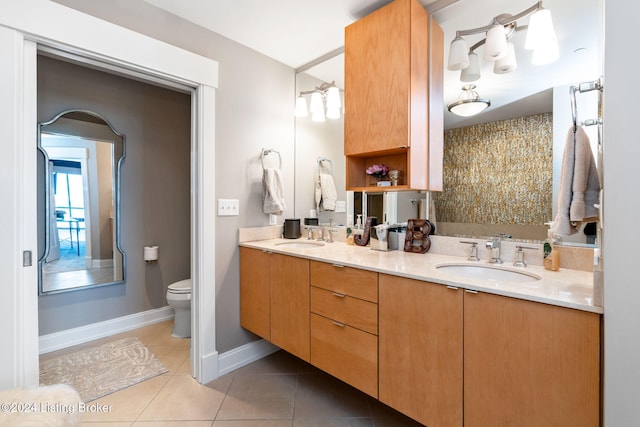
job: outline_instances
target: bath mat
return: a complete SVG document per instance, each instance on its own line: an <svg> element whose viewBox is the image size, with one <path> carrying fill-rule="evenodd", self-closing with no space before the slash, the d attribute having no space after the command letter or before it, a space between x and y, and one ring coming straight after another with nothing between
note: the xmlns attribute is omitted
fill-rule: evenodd
<svg viewBox="0 0 640 427"><path fill-rule="evenodd" d="M71 386L77 390L84 402L88 402L162 374L168 371L156 357L135 337L129 337L73 353L42 361L40 365L40 385L46 385L63 383Z"/></svg>

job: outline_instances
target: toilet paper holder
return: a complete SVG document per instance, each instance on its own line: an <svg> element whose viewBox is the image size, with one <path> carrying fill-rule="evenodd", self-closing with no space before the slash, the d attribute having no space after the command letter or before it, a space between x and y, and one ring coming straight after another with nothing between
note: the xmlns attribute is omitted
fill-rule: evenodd
<svg viewBox="0 0 640 427"><path fill-rule="evenodd" d="M145 246L144 249L143 254L145 263L148 263L157 262L158 258L159 251L159 247L157 246Z"/></svg>

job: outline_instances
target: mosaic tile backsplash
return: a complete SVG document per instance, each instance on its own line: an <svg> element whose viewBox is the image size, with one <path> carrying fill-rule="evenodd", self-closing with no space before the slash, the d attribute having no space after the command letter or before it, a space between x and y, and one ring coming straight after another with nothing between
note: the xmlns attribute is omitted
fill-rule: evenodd
<svg viewBox="0 0 640 427"><path fill-rule="evenodd" d="M443 192L434 194L437 221L463 223L541 225L552 219L552 150L553 146L552 129L552 113L542 114L448 130L445 134L443 176Z"/></svg>

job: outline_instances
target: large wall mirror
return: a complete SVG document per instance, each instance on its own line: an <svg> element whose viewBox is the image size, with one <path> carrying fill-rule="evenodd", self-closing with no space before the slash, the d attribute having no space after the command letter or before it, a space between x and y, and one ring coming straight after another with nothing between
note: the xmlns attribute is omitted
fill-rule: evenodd
<svg viewBox="0 0 640 427"><path fill-rule="evenodd" d="M123 283L125 279L125 255L120 246L120 217L119 213L120 171L125 154L125 137L117 132L105 119L95 112L78 110L61 112L51 119L38 125L38 166L39 192L38 196L39 284L40 294L49 294L105 285Z"/></svg>
<svg viewBox="0 0 640 427"><path fill-rule="evenodd" d="M464 128L459 139L479 139L478 132L488 132L487 138L494 140L497 133L505 137L499 140L503 147L512 146L509 134L518 134L534 145L540 133L547 133L546 148L536 151L535 155L507 152L499 159L500 152L480 152L479 147L467 143L453 154L461 158L472 159L480 154L492 154L494 164L478 173L491 176L490 182L506 191L515 188L509 177L499 171L498 164L518 164L517 181L527 184L540 181L540 176L545 176L544 187L537 194L515 189L524 195L522 200L510 199L512 203L494 202L487 198L487 186L473 185L474 176L459 176L463 168L457 167L445 168L444 183L462 182L467 185L450 186L444 190L456 195L447 199L455 204L458 198L475 201L474 206L497 205L493 215L501 221L474 222L470 220L461 230L447 226L438 216L438 200L441 193L383 196L374 192L355 195L355 202L349 206L349 213L355 217L365 205L368 214L402 222L408 214L425 215L429 210L435 212L436 234L484 238L491 235L502 234L521 240L542 240L546 238L547 222L554 218L563 148L571 121L569 86L600 77L602 70L602 56L597 47L602 40L600 28L602 12L601 1L549 0L544 3L552 12L559 39L571 39L580 36L591 40L588 50L562 51L560 60L552 67L533 68L524 63L530 61L530 54L518 46L519 64L517 72L505 75L498 75L484 68L482 78L476 83L484 98L490 85L498 88L493 95L486 95L494 101L502 100L481 114L464 119L445 111L445 129L449 132ZM481 26L470 0L461 0L433 14L445 31L445 58L456 30ZM344 60L342 54L309 70L323 81L343 81L344 68L330 65ZM578 98L579 120L592 119L597 116L596 92ZM522 218L509 216L515 204L532 207L541 213L535 223L521 226ZM454 89L445 88L445 103L454 101L463 83L459 82L459 72L445 71L446 80L454 80ZM495 14L503 12L516 12L531 5L527 0L497 2ZM590 237L580 233L562 241L574 245L591 245ZM598 129L594 126L589 128L592 146L596 144ZM445 163L452 164L456 159L447 158L449 150L445 148ZM522 32L514 42L522 44L525 36ZM535 160L539 158L545 158L544 167ZM535 171L536 176L527 176L527 171ZM580 32L573 31L575 25L580 25ZM343 183L335 183L339 187L345 188ZM295 147L301 147L297 138ZM526 129L536 129L536 134ZM472 163L467 169L476 167Z"/></svg>

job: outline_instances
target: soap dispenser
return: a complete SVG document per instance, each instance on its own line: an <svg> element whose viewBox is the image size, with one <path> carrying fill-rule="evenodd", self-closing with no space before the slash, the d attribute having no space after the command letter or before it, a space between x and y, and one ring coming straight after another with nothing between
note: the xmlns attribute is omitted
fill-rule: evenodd
<svg viewBox="0 0 640 427"><path fill-rule="evenodd" d="M543 265L545 269L553 271L558 271L560 268L560 253L558 249L557 245L560 241L560 238L549 231L549 238L544 244L544 256Z"/></svg>

